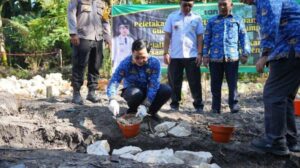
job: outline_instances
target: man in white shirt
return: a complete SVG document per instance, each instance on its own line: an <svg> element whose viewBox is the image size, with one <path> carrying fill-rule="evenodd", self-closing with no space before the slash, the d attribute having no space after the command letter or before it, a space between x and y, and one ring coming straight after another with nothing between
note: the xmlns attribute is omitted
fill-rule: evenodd
<svg viewBox="0 0 300 168"><path fill-rule="evenodd" d="M183 72L185 71L192 95L194 100L193 104L195 109L198 114L203 112L202 96L201 85L201 77L199 65L200 66L202 62L203 29L202 20L200 16L195 14L191 11L194 4L194 0L180 0L181 9L170 14L167 19L166 23L163 30L165 31L164 50L164 61L168 66L168 77L169 83L172 89L172 101L170 105L172 110L179 110L179 103L181 99L181 92L183 77Z"/></svg>
<svg viewBox="0 0 300 168"><path fill-rule="evenodd" d="M112 61L113 65L112 72L113 73L123 59L128 56L131 55L131 49L133 41L134 41L132 37L129 36L130 32L129 31L129 26L125 24L120 24L119 27L119 36L115 37L114 36L113 42Z"/></svg>

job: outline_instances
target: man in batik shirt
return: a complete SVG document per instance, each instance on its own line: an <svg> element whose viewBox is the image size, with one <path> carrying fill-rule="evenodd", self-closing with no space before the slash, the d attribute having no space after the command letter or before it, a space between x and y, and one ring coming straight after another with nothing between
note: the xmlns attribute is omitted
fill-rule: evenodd
<svg viewBox="0 0 300 168"><path fill-rule="evenodd" d="M265 107L265 137L252 141L252 145L257 149L279 155L288 155L290 151L299 153L300 149L297 143L297 130L295 122L293 102L300 84L300 39L300 5L294 0L242 0L244 3L256 6L257 10L256 20L260 27L261 41L261 48L262 54L256 65L257 71L259 72L263 72L264 67L268 62L270 69L270 73L264 88L263 98Z"/></svg>
<svg viewBox="0 0 300 168"><path fill-rule="evenodd" d="M221 113L221 91L223 80L224 72L227 81L229 90L229 94L228 103L232 113L237 113L240 108L238 104L237 85L238 76L239 60L241 60L241 63L246 63L248 56L250 53L250 43L247 34L244 22L241 18L233 14L232 13L233 4L231 0L218 0L219 11L219 15L212 17L208 22L205 33L203 52L203 62L205 66L209 66L211 81L212 103L212 113ZM241 49L242 53L239 53L239 49Z"/></svg>
<svg viewBox="0 0 300 168"><path fill-rule="evenodd" d="M142 118L149 114L155 121L160 119L157 113L159 111L163 104L165 104L171 96L171 87L165 84L160 84L160 75L161 71L160 62L157 58L149 56L148 54L147 45L144 40L135 40L132 45L132 54L124 59L117 68L115 72L114 72L107 88L107 95L110 101L109 106L110 110L115 116L119 114L119 105L116 99L118 86L123 79L123 87L121 96L125 99L129 107L126 113L133 113Z"/></svg>

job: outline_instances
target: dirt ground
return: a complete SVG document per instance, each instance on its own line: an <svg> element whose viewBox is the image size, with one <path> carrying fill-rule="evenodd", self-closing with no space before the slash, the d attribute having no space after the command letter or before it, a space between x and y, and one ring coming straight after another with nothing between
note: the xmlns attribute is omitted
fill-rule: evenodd
<svg viewBox="0 0 300 168"><path fill-rule="evenodd" d="M143 123L140 134L136 138L127 139L123 138L117 125L107 107L108 101L104 92L100 92L103 102L94 104L87 102L82 106L75 105L71 103L71 96L65 96L47 99L26 99L21 96L15 96L4 93L0 93L1 97L0 106L0 167L10 167L15 166L32 168L37 167L128 167L189 167L186 165L148 165L124 159L120 159L116 161L110 159L110 157L86 155L86 147L97 140L102 140L107 139L110 145L111 150L130 145L137 146L144 150L150 150L167 148L171 148L175 151L180 150L203 151L207 151L212 153L213 157L212 163L217 163L220 167L237 168L245 167L254 168L284 168L288 167L293 168L300 167L300 154L294 153L287 157L280 157L254 151L249 145L251 140L262 135L264 128L262 93L262 87L255 84L244 84L239 88L243 90L240 94L240 104L242 108L240 112L235 114L230 114L227 102L227 93L225 84L223 91L222 110L221 114L210 114L211 99L209 88L203 86L203 95L205 107L205 114L195 114L192 105L192 100L189 92L183 92L183 102L178 112L170 111L168 105L163 106L159 114L165 121L186 121L192 125L192 135L188 137L182 138L167 136L162 138L152 136L149 130L147 124ZM235 126L234 134L230 143L224 144L215 143L211 138L211 133L208 127L211 123L230 124ZM124 113L127 107L124 101L120 97L121 107L121 111ZM300 118L297 118L297 127L300 128Z"/></svg>

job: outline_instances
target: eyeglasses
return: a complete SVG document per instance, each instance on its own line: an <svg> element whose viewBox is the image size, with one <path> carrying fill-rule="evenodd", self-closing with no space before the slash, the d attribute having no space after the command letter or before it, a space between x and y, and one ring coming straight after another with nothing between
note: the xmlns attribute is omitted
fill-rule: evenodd
<svg viewBox="0 0 300 168"><path fill-rule="evenodd" d="M132 57L136 60L144 60L148 57L142 56L134 56Z"/></svg>
<svg viewBox="0 0 300 168"><path fill-rule="evenodd" d="M182 5L184 7L193 7L193 4L191 3L187 3L183 2Z"/></svg>

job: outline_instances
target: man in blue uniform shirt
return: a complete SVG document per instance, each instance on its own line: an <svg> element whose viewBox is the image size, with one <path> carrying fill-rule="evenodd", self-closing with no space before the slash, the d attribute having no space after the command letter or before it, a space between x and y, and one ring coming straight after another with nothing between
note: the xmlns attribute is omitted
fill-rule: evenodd
<svg viewBox="0 0 300 168"><path fill-rule="evenodd" d="M191 11L194 4L194 0L180 0L181 9L170 14L167 19L164 28L165 33L164 44L164 61L168 66L168 79L172 89L172 101L170 105L172 110L179 110L179 103L181 100L181 91L183 78L183 74L184 70L185 70L190 89L194 100L193 104L195 108L197 113L202 113L203 111L200 68L199 67L202 62L203 29L201 16L195 14Z"/></svg>
<svg viewBox="0 0 300 168"><path fill-rule="evenodd" d="M294 0L241 0L242 2L256 6L257 10L256 20L260 27L261 41L261 48L262 54L256 65L257 71L262 72L265 65L268 63L270 68L270 73L264 88L263 98L265 107L265 137L253 141L251 145L260 150L278 155L288 155L290 151L299 153L300 149L297 143L297 130L295 122L293 102L299 87L300 83L300 31L299 27L300 23L300 5Z"/></svg>
<svg viewBox="0 0 300 168"><path fill-rule="evenodd" d="M117 90L120 83L123 79L123 88L121 96L125 99L129 107L126 113L136 113L137 116L144 117L149 114L154 119L159 119L157 113L163 105L167 102L171 95L171 89L168 85L160 84L160 76L161 70L160 63L158 59L154 57L149 57L147 49L147 44L142 40L135 40L132 45L132 55L127 57L122 61L113 74L111 79L107 88L107 95L110 101L109 106L110 111L115 115L119 115L119 105L115 98L117 95Z"/></svg>
<svg viewBox="0 0 300 168"><path fill-rule="evenodd" d="M211 79L212 105L212 112L217 113L221 113L221 91L223 80L224 72L227 81L229 90L229 95L228 102L232 113L235 113L239 111L237 87L239 60L241 60L241 63L246 63L248 56L250 53L250 43L247 34L244 22L241 18L231 13L233 6L232 0L219 0L218 3L219 11L219 15L212 17L208 22L206 28L204 40L203 55L203 64L209 67ZM239 54L239 49L241 49L243 53Z"/></svg>

